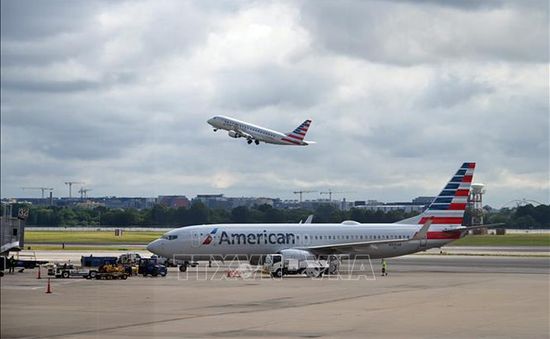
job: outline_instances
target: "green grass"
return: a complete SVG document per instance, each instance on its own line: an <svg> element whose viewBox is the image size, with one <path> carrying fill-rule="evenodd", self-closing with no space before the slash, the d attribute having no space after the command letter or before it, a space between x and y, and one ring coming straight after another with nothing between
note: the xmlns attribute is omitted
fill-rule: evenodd
<svg viewBox="0 0 550 339"><path fill-rule="evenodd" d="M94 245L86 246L67 246L63 249L60 245L27 245L23 250L38 251L90 251L96 252L107 251L118 251L131 252L145 250L145 246L142 248L126 248L118 246L92 246Z"/></svg>
<svg viewBox="0 0 550 339"><path fill-rule="evenodd" d="M123 236L115 236L114 231L25 231L25 242L44 243L48 243L52 242L57 243L64 243L68 244L73 243L97 244L106 243L121 243L142 244L146 244L160 237L164 232L149 231L143 232L123 232Z"/></svg>
<svg viewBox="0 0 550 339"><path fill-rule="evenodd" d="M505 235L469 235L457 241L451 243L450 246L550 246L550 234L507 234Z"/></svg>

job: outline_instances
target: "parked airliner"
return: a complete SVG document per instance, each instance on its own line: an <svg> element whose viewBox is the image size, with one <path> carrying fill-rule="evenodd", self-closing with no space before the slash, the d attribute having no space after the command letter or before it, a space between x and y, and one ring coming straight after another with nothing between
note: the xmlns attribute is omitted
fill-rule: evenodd
<svg viewBox="0 0 550 339"><path fill-rule="evenodd" d="M304 122L291 132L287 133L283 133L255 125L232 118L219 115L213 117L206 122L214 127L215 132L221 129L228 131L228 135L233 138L245 138L250 145L253 141L257 146L261 142L272 144L284 145L305 146L314 143L313 141L305 141L304 139L309 127L311 123L311 119Z"/></svg>
<svg viewBox="0 0 550 339"><path fill-rule="evenodd" d="M466 235L468 231L482 226L464 227L462 223L476 163L468 162L462 165L426 210L417 216L393 223L360 224L354 221L345 221L340 224L313 224L309 223L291 224L227 224L199 225L180 228L169 231L160 238L150 243L146 249L163 257L182 259L186 264L179 268L184 271L188 263L200 260L207 260L214 256L234 255L244 257L278 254L292 258L322 257L368 255L373 259L400 256L443 246Z"/></svg>

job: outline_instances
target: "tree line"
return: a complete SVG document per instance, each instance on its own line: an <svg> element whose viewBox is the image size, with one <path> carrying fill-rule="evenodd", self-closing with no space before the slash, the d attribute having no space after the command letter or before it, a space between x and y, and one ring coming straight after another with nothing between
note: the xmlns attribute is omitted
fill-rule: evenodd
<svg viewBox="0 0 550 339"><path fill-rule="evenodd" d="M68 227L75 226L102 226L125 227L131 226L146 227L178 227L199 224L240 223L296 223L307 218L310 214L314 215L313 223L337 223L347 220L352 220L362 223L390 223L410 217L416 214L398 210L386 212L354 208L348 211L342 211L330 204L321 205L314 210L298 209L276 209L269 205L262 205L249 208L244 206L234 208L230 210L207 208L202 202L195 202L188 208L171 208L156 204L152 208L139 210L135 209L114 209L103 207L88 209L74 207L36 206L14 205L12 213L15 217L19 208L28 207L29 211L27 225L32 226ZM550 228L550 205L528 205L510 209L502 209L496 212L490 212L485 215L485 223L505 223L507 228ZM465 220L469 220L467 212Z"/></svg>

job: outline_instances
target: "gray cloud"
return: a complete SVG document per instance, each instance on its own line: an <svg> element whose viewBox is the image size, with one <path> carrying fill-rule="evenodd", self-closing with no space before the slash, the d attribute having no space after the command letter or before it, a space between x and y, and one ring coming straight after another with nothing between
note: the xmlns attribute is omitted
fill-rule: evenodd
<svg viewBox="0 0 550 339"><path fill-rule="evenodd" d="M375 62L408 65L428 63L438 63L454 60L458 61L467 59L483 61L504 60L518 62L548 62L548 50L542 41L548 41L548 3L544 1L535 1L518 6L517 2L496 1L492 2L446 1L442 2L426 1L391 1L387 2L373 1L319 2L305 1L303 10L305 26L314 33L319 48L360 58Z"/></svg>
<svg viewBox="0 0 550 339"><path fill-rule="evenodd" d="M99 195L139 195L216 193L294 197L291 192L299 188L347 190L347 199L408 200L418 195L435 194L462 161L478 161L476 179L488 184L488 203L498 205L519 197L548 201L549 116L547 4L543 2L443 2L373 1L323 2L313 1L268 3L167 1L153 2L54 2L2 1L1 116L1 196L21 196L20 186L53 185L58 195L65 191L64 180L83 180ZM307 118L314 120L307 138L319 142L314 146L299 148L264 145L252 147L221 132L214 133L205 121L214 114L225 114L281 131L290 131Z"/></svg>
<svg viewBox="0 0 550 339"><path fill-rule="evenodd" d="M273 66L268 66L261 69L235 69L221 74L216 78L219 86L216 90L220 93L218 97L220 106L241 110L256 110L267 106L284 107L291 109L306 109L312 106L330 93L332 79L324 78L321 74L298 68L300 67L284 68Z"/></svg>

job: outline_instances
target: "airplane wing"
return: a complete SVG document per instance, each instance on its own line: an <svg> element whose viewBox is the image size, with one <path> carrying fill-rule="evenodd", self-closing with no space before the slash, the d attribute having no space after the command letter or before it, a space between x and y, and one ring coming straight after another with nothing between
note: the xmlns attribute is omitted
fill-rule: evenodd
<svg viewBox="0 0 550 339"><path fill-rule="evenodd" d="M254 139L254 137L253 136L249 134L244 132L237 128L233 128L233 131L238 134L238 135L247 139Z"/></svg>
<svg viewBox="0 0 550 339"><path fill-rule="evenodd" d="M456 228L445 230L443 231L445 232L462 231L466 231L484 228L493 228L505 226L505 223L496 223L492 224L479 225L471 226L461 226Z"/></svg>
<svg viewBox="0 0 550 339"><path fill-rule="evenodd" d="M244 132L235 126L234 126L229 130L235 132L238 137L243 137L247 139L254 139L254 137L253 136L249 134Z"/></svg>
<svg viewBox="0 0 550 339"><path fill-rule="evenodd" d="M352 253L358 251L367 247L375 247L379 245L395 243L401 243L406 242L411 240L409 239L390 239L384 240L362 242L347 243L313 246L299 248L308 251L314 254L347 254Z"/></svg>
<svg viewBox="0 0 550 339"><path fill-rule="evenodd" d="M398 243L404 243L409 241L426 239L428 230L432 223L432 219L428 219L419 231L410 239L390 239L358 242L326 245L311 246L300 248L315 254L346 254L361 251L368 247L375 247L379 245Z"/></svg>

